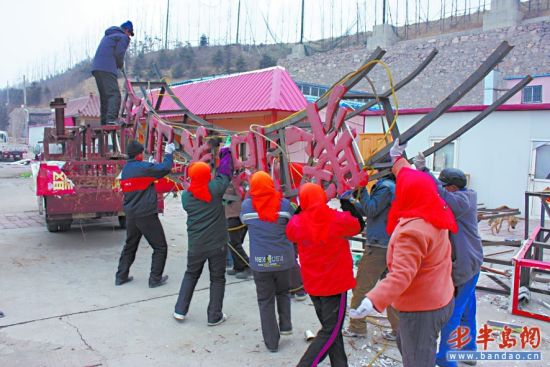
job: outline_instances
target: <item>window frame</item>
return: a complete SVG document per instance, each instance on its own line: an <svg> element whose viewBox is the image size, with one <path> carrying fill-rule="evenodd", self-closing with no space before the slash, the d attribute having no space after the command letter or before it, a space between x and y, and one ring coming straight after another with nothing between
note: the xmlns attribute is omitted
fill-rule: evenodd
<svg viewBox="0 0 550 367"><path fill-rule="evenodd" d="M522 91L521 102L523 104L531 104L542 103L542 85L529 85L525 87L524 87ZM534 100L535 92L536 90L540 90L539 94L540 98L539 100ZM528 96L531 98L527 99L527 97Z"/></svg>

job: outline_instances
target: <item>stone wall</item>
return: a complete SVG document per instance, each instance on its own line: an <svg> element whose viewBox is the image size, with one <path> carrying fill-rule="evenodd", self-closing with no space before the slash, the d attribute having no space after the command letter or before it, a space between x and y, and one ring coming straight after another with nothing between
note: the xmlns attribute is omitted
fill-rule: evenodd
<svg viewBox="0 0 550 367"><path fill-rule="evenodd" d="M382 60L390 66L395 84L417 67L433 48L440 51L429 66L412 82L397 93L400 108L433 107L441 101L479 66L485 58L505 40L515 47L498 67L503 76L533 74L550 72L550 17L523 22L518 26L490 31L472 30L459 33L441 35L437 37L402 41L388 48ZM371 54L364 47L356 46L345 50L336 50L299 59L279 60L279 64L287 69L295 80L326 85L331 85L347 73L356 70ZM483 104L483 80L456 105ZM374 80L378 93L388 88L389 83L383 68L378 66L368 75ZM353 89L370 90L367 82L363 81Z"/></svg>

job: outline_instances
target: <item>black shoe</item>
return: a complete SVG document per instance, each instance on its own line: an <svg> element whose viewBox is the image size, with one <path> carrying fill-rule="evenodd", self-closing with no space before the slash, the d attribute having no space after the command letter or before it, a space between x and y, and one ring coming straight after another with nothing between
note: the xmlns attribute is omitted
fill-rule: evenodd
<svg viewBox="0 0 550 367"><path fill-rule="evenodd" d="M227 269L226 272L227 275L236 275L237 273L237 271L235 269L231 268L229 269Z"/></svg>
<svg viewBox="0 0 550 367"><path fill-rule="evenodd" d="M272 348L268 347L266 343L266 347L269 351L269 352L273 353L277 353L278 351L278 347Z"/></svg>
<svg viewBox="0 0 550 367"><path fill-rule="evenodd" d="M115 285L118 286L119 286L132 281L133 280L133 276L128 276L127 278L123 279L118 279L118 277L115 281Z"/></svg>
<svg viewBox="0 0 550 367"><path fill-rule="evenodd" d="M163 285L167 282L168 276L169 275L163 275L160 280L155 282L156 281L153 281L149 280L149 288L155 288Z"/></svg>

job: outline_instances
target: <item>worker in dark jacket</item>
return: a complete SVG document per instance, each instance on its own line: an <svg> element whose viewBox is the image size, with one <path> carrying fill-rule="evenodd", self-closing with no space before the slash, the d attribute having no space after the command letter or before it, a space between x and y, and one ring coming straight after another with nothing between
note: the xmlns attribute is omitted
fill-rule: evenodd
<svg viewBox="0 0 550 367"><path fill-rule="evenodd" d="M294 211L290 202L281 195L275 188L272 178L265 171L259 171L251 175L249 197L242 204L241 216L242 222L248 226L249 230L251 266L255 283L263 338L267 349L271 352L278 352L280 335L292 335L291 306L289 295L290 279L290 271L295 265L295 256L294 245L287 239L285 231L286 226Z"/></svg>
<svg viewBox="0 0 550 367"><path fill-rule="evenodd" d="M231 154L228 147L220 149L220 162L216 177L211 180L211 170L209 165L203 162L192 163L188 169L188 176L190 180L190 186L182 195L182 205L187 214L187 224L188 244L187 267L180 289L173 316L177 321L183 321L188 312L193 293L205 263L207 260L210 273L210 300L207 311L208 326L214 326L220 324L226 320L226 315L222 312L225 286L225 275L226 245L228 241L227 223L222 200L231 178L233 168Z"/></svg>
<svg viewBox="0 0 550 367"><path fill-rule="evenodd" d="M450 349L448 341L459 326L468 327L470 335L470 342L463 346L461 350L466 351L476 351L476 302L475 289L480 273L483 257L482 244L477 225L477 193L470 189L466 188L467 180L465 175L461 170L453 168L447 168L442 170L437 181L439 194L450 208L455 216L458 226L458 232L449 234L453 249L452 278L456 289L454 310L452 316L442 329L438 353L436 359L436 365L443 367L457 367L457 361L447 361L446 354ZM425 164L425 158L420 152L414 160L416 168L423 171L428 171Z"/></svg>
<svg viewBox="0 0 550 367"><path fill-rule="evenodd" d="M99 93L100 99L101 124L117 124L118 117L121 101L121 96L117 79L118 73L118 69L122 69L124 64L124 57L130 41L130 36L134 36L133 26L132 22L128 21L118 27L114 26L107 29L97 49L92 65L92 74L95 78Z"/></svg>
<svg viewBox="0 0 550 367"><path fill-rule="evenodd" d="M249 258L243 246L244 240L247 233L247 228L241 221L240 216L242 204L242 198L244 195L234 187L234 184L230 184L225 193L226 200L224 200L225 214L227 220L230 249L229 247L228 251L233 263L233 267L227 270L227 275L235 275L237 279L247 279L252 276L252 275L249 265Z"/></svg>
<svg viewBox="0 0 550 367"><path fill-rule="evenodd" d="M354 309L358 307L365 296L387 272L387 264L386 260L388 244L390 237L386 231L387 219L391 204L395 196L395 177L393 175L381 179L372 187L370 195L367 189L363 189L359 200L354 197L352 192L345 192L342 198L347 199L354 205L357 211L367 218L366 229L366 235L367 241L364 248L364 253L357 265L356 286L353 291L350 308ZM343 335L350 337L365 337L367 332L366 318L360 319L351 319L348 328L344 330ZM394 308L389 306L387 310L388 319L392 327L392 331L383 332L383 337L390 340L396 340L398 319L398 314Z"/></svg>
<svg viewBox="0 0 550 367"><path fill-rule="evenodd" d="M143 146L136 141L132 141L128 144L127 151L129 158L121 173L121 186L124 193L123 207L126 217L127 238L120 257L118 269L116 276L115 285L121 285L130 281L134 278L129 275L130 268L134 260L142 234L146 238L153 250L151 270L149 280L149 287L154 288L162 285L167 281L168 275L163 275L167 254L167 243L163 229L158 216L157 194L154 185L154 181L165 176L170 172L173 162L172 154L175 149L174 143L166 144L164 160L159 164L143 162Z"/></svg>

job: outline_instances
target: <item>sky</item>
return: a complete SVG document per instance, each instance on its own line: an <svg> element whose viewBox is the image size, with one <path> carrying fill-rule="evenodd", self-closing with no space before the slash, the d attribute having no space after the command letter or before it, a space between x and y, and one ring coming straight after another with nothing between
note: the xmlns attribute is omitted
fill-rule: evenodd
<svg viewBox="0 0 550 367"><path fill-rule="evenodd" d="M189 42L194 46L198 45L200 34L207 34L211 44L235 43L237 31L238 0L0 0L0 47L3 56L0 66L0 88L22 84L24 74L27 81L37 80L62 71L85 59L93 58L97 46L106 28L131 20L134 25L135 35L131 42L143 41L146 34L156 39L162 45L165 40L167 5L169 1L168 48ZM355 34L357 29L370 31L375 22L381 23L382 0L305 0L305 16L304 37L305 41L339 36L346 33ZM298 42L300 37L301 0L241 0L239 36L240 43L255 44L281 42ZM409 23L413 23L418 13L422 19L440 18L443 8L448 15L456 4L459 13L468 7L472 12L485 5L487 9L491 0L388 0L388 17L393 24L404 25L406 12L405 8L408 3Z"/></svg>

